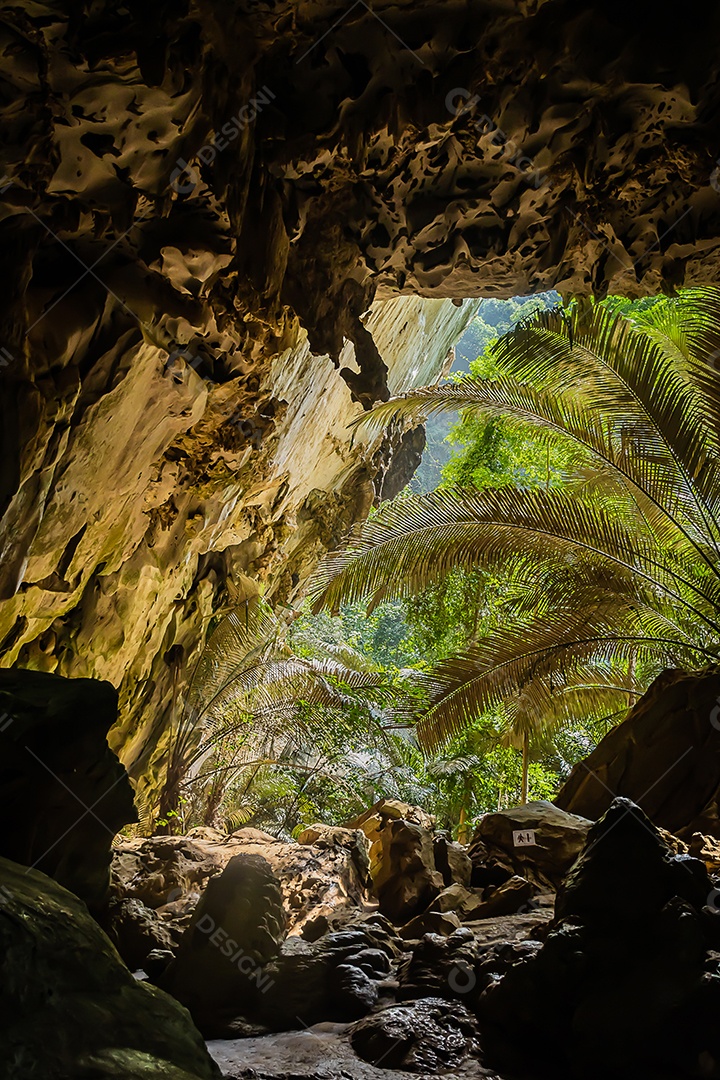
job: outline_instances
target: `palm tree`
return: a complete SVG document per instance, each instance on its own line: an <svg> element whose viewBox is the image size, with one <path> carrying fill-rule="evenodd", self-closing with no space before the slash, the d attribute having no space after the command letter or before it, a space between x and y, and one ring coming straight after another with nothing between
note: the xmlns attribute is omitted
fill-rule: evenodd
<svg viewBox="0 0 720 1080"><path fill-rule="evenodd" d="M254 780L270 767L317 774L328 770L327 755L317 751L328 741L327 734L353 706L361 708L369 717L377 746L393 742L382 721L382 710L398 693L386 675L349 647L317 642L318 656L296 656L285 640L286 627L269 606L257 599L223 617L212 632L193 673L183 707L172 730L165 781L158 815L165 829L178 814L183 792L190 791L204 824L214 824L229 787L241 772L246 777L241 792L235 794L240 818L249 804L249 791Z"/></svg>
<svg viewBox="0 0 720 1080"><path fill-rule="evenodd" d="M537 313L490 347L500 376L489 379L466 378L438 387L424 388L379 406L363 422L377 430L400 418L415 425L432 412L470 409L487 418L500 417L535 430L539 447L574 446L574 467L559 488L445 489L393 501L352 533L345 549L328 556L309 587L316 610L369 598L370 605L419 592L459 567L502 572L512 589L502 624L429 672L433 701L419 723L419 737L427 748L437 747L487 709L502 707L524 750L526 767L533 735L580 715L615 714L628 706L654 672L669 663L696 666L717 658L720 627L720 381L714 362L720 354L720 289L697 289L661 302L637 318L624 317L588 301Z"/></svg>

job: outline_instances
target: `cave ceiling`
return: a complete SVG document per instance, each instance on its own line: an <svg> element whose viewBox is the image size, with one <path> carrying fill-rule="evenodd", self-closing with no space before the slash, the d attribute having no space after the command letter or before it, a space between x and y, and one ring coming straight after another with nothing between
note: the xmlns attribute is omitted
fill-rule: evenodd
<svg viewBox="0 0 720 1080"><path fill-rule="evenodd" d="M567 296L618 292L633 296L718 280L720 257L719 9L691 0L670 20L654 5L543 0L236 2L18 3L0 11L0 226L1 260L0 662L112 679L136 719L124 721L130 763L147 761L171 704L178 657L193 656L213 614L264 578L287 599L317 555L370 507L378 469L386 468L393 446L370 447L353 459L344 428L353 414L407 384L412 336L408 319L428 316L440 340L423 376L434 379L470 312L448 319L440 300L511 296L556 288ZM289 477L303 473L301 456L277 458L283 439L311 400L342 462L322 483L313 481L320 457L304 464L308 488L293 502ZM403 356L392 355L391 332L408 337ZM302 556L292 537L309 520Z"/></svg>

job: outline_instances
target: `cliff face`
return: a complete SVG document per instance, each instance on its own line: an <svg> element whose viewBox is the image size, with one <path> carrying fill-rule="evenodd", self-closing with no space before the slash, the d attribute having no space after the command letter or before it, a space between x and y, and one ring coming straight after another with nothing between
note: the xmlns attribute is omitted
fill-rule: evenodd
<svg viewBox="0 0 720 1080"><path fill-rule="evenodd" d="M689 0L682 22L695 30L687 45L650 5L546 0L311 2L62 3L58 1L3 9L0 60L0 237L4 254L0 295L0 662L105 678L120 686L123 721L114 741L136 774L155 761L171 698L212 614L265 582L279 598L290 597L318 553L368 510L376 485L395 491L417 453L418 433L405 441L394 468L389 447L350 446L345 421L390 391L435 375L470 310L440 305L440 297L508 296L543 289L639 294L717 278L720 223L718 64L719 12Z"/></svg>
<svg viewBox="0 0 720 1080"><path fill-rule="evenodd" d="M195 659L212 614L264 588L281 600L289 599L325 548L339 542L352 523L366 515L375 497L374 486L391 456L391 449L356 435L352 446L348 423L363 411L329 358L314 356L302 331L297 343L271 360L255 400L243 408L233 384L214 386L181 361L175 368L154 348L143 343L123 356L126 370L92 401L76 401L51 467L37 470L45 485L34 537L24 552L18 589L0 607L0 637L4 642L3 662L108 680L121 689L121 723L110 738L133 773L154 769L157 744L167 729L174 677L182 679ZM373 305L367 323L388 366L390 387L397 391L438 376L449 350L476 308L471 300L456 308L448 301L403 297ZM345 348L342 361L353 367L353 348Z"/></svg>

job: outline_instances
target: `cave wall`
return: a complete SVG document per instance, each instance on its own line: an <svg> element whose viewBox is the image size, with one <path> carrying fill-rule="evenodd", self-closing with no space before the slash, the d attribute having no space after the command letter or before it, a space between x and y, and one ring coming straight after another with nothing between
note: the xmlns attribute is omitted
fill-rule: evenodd
<svg viewBox="0 0 720 1080"><path fill-rule="evenodd" d="M152 4L73 1L6 6L0 14L0 285L0 662L106 678L120 688L122 722L113 739L136 774L156 768L174 686L181 682L212 614L263 585L283 601L294 596L317 555L366 512L391 469L392 445L350 444L346 420L401 387L435 376L470 311L441 299L522 294L554 287L568 294L614 291L637 295L718 279L720 221L718 61L720 11L691 0L676 21L662 20L653 4L562 0L373 0L369 3L201 0Z"/></svg>
<svg viewBox="0 0 720 1080"><path fill-rule="evenodd" d="M348 423L363 411L329 357L314 355L302 330L296 343L271 360L255 399L246 405L232 382L215 387L184 363L177 369L146 343L124 354L127 371L74 417L54 462L37 529L23 558L21 586L0 607L0 637L4 642L3 661L68 675L104 678L120 689L120 722L109 739L133 775L150 784L160 766L176 687L192 669L212 616L262 590L283 602L293 597L320 555L368 512L392 453L392 441L353 435ZM400 297L373 304L367 322L387 364L390 388L399 391L438 377L452 346L477 307L471 300L456 308L447 300ZM343 363L355 368L352 344L342 352Z"/></svg>

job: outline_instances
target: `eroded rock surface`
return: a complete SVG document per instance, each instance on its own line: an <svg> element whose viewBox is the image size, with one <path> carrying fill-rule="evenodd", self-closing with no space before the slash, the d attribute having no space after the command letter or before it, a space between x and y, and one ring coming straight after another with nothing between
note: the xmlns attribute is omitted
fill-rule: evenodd
<svg viewBox="0 0 720 1080"><path fill-rule="evenodd" d="M240 1014L249 1015L253 1010L254 999L270 980L259 982L257 977L279 953L286 934L286 920L279 883L266 860L258 855L234 855L220 874L210 880L180 941L176 956L159 980L161 986L188 1007L195 1021L204 1033L216 1030Z"/></svg>
<svg viewBox="0 0 720 1080"><path fill-rule="evenodd" d="M82 902L46 875L0 858L0 954L2 958L0 1048L0 1075L6 1080L42 1077L51 1080L124 1080L161 1077L171 1080L215 1080L220 1076L186 1010L161 990L135 980Z"/></svg>
<svg viewBox="0 0 720 1080"><path fill-rule="evenodd" d="M654 823L689 841L695 831L720 841L720 784L718 780L717 762L720 750L720 673L712 667L707 673L697 674L676 670L665 671L654 681L623 722L609 732L587 758L576 766L555 800L564 810L596 818L606 811L614 794L635 800Z"/></svg>
<svg viewBox="0 0 720 1080"><path fill-rule="evenodd" d="M3 8L0 228L4 251L0 415L0 657L3 662L108 679L121 691L121 718L114 742L133 774L154 793L173 702L215 613L267 582L269 594L291 599L318 555L367 512L379 487L398 488L387 461L406 433L379 445L351 445L345 424L373 400L436 375L470 311L443 307L439 297L512 296L554 287L566 293L644 293L718 279L720 202L716 160L720 134L716 95L720 12L697 0L683 8L684 23L703 30L683 38L649 6L552 0L509 3L396 0L216 4L215 0L147 8L106 0L80 7L52 1ZM416 447L405 442L408 470Z"/></svg>
<svg viewBox="0 0 720 1080"><path fill-rule="evenodd" d="M42 871L79 896L99 916L108 901L112 838L121 827L137 819L132 789L125 770L107 744L107 733L117 720L117 693L109 683L86 679L67 679L47 673L15 669L0 671L0 816L8 825L0 840L0 852L7 858Z"/></svg>
<svg viewBox="0 0 720 1080"><path fill-rule="evenodd" d="M472 883L476 885L501 886L513 875L528 878L544 889L554 889L558 887L584 847L592 821L578 815L565 812L545 800L502 811L483 815L478 824L468 851L473 864Z"/></svg>
<svg viewBox="0 0 720 1080"><path fill-rule="evenodd" d="M322 839L315 843L285 843L268 834L252 828L240 829L229 836L211 828L200 827L181 837L158 837L118 841L113 856L113 911L121 924L124 906L133 900L151 910L142 915L138 932L122 933L118 924L118 945L129 964L139 966L137 946L145 941L149 948L163 947L153 942L153 920L177 944L208 884L238 855L249 855L266 860L280 882L289 934L303 934L311 941L329 928L329 919L362 909L366 903L367 854L362 833L322 828ZM126 941L132 951L125 955L122 944Z"/></svg>
<svg viewBox="0 0 720 1080"><path fill-rule="evenodd" d="M354 1025L350 1037L351 1044L356 1053L364 1060L387 1069L394 1068L413 1073L442 1072L457 1066L477 1049L477 1026L475 1018L461 1005L438 998L425 998L418 1001L388 1007Z"/></svg>
<svg viewBox="0 0 720 1080"><path fill-rule="evenodd" d="M505 1068L525 1067L550 1078L562 1067L579 1080L607 1078L653 1080L720 1077L720 1042L712 1018L720 1004L720 917L707 903L715 891L702 862L690 856L674 854L641 810L626 799L617 799L590 831L586 849L558 895L555 919L543 943L529 955L518 957L490 980L476 1004L484 1036Z"/></svg>

